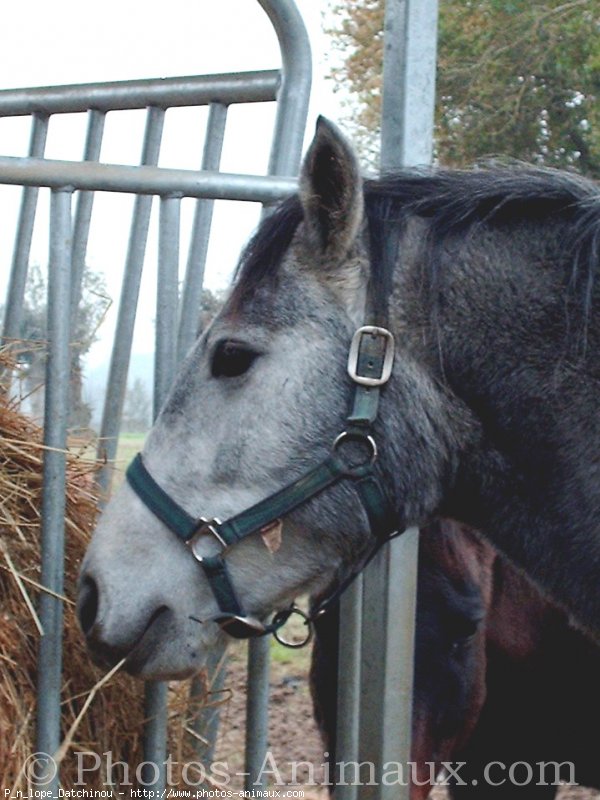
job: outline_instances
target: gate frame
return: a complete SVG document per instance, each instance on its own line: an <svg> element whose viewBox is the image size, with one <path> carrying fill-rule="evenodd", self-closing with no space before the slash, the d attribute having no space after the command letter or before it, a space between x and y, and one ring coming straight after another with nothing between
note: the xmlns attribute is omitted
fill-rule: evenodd
<svg viewBox="0 0 600 800"><path fill-rule="evenodd" d="M239 74L0 91L0 116L31 115L33 121L28 158L0 157L0 183L24 186L9 284L3 340L17 339L39 188L51 188L48 282L48 354L44 432L44 477L41 538L42 584L53 593L41 592L39 617L45 632L39 643L38 666L37 752L53 755L60 746L63 607L56 595L62 593L64 558L64 501L65 493L70 323L71 314L64 314L64 297L72 310L78 304L94 191L118 191L136 194L106 400L101 431L108 458L114 456L124 397L136 309L153 195L160 196L159 243L159 278L162 282L157 304L154 408L157 413L174 374L175 362L194 333L193 301L181 305L179 342L176 331L180 201L183 196L206 200L202 211L198 211L194 226L197 232L191 257L199 253L202 274L206 249L200 240L209 231L213 199L251 200L270 204L296 190L311 84L311 51L305 27L293 0L257 0L275 29L281 52L282 70ZM233 102L257 102L278 101L267 177L217 173L227 106ZM202 172L157 168L166 107L210 104L208 131L215 138L205 146ZM98 163L105 112L129 108L148 108L141 167L127 167ZM89 119L84 162L52 161L43 158L50 115L88 110ZM148 787L164 794L166 777L166 684L146 683L145 759L163 767ZM248 721L264 731L248 754L251 764L263 759L266 748L266 705L268 701L268 658L262 642L250 654L252 682L263 688L248 705ZM185 287L198 301L202 284L189 261ZM51 761L44 787L58 797L59 774L52 774ZM79 193L73 228L71 222L71 197L75 191ZM108 471L101 482L108 487Z"/></svg>
<svg viewBox="0 0 600 800"><path fill-rule="evenodd" d="M0 116L30 114L34 118L28 159L0 157L0 183L24 185L24 190L7 305L20 309L39 186L52 189L48 301L49 347L45 433L44 485L42 540L42 584L60 594L64 553L64 497L66 426L64 387L68 373L69 315L61 314L61 299L68 296L74 309L78 298L94 190L137 193L120 306L137 297L152 196L160 196L159 271L164 296L157 309L157 348L155 382L155 411L161 405L177 362L190 339L193 302L182 301L179 340L175 334L180 198L203 198L206 204L193 226L198 232L186 277L186 295L199 297L206 251L203 242L210 225L213 199L242 199L270 203L296 189L311 82L311 58L306 29L292 0L258 0L274 27L281 48L282 66L274 137L267 177L218 174L227 105L235 100L237 75L0 91ZM410 762L412 672L418 535L413 529L381 552L360 581L345 594L342 603L338 757L345 761L373 761L380 775L385 762L399 756L402 764ZM386 0L382 136L382 169L423 164L431 161L435 67L437 0ZM156 167L165 110L172 95L190 92L190 101L172 105L196 105L204 90L204 103L210 103L211 146L205 146L201 173ZM57 599L42 592L40 617L45 631L39 654L38 751L53 753L58 749L60 734L62 607ZM267 637L250 643L247 724L247 788L255 788L267 746L269 643ZM114 108L149 108L141 167L120 167L98 163L104 112ZM84 163L42 159L50 114L86 110L90 116ZM146 693L151 720L145 730L145 758L158 764L166 759L166 685L150 683ZM110 403L108 398L102 429L114 446L129 361L129 350L114 354L111 374L116 386ZM340 786L337 791L341 800L384 800L408 797L408 787L384 786L380 779L377 786ZM256 92L269 92L278 72L247 73ZM119 329L131 343L133 319L124 310ZM10 338L19 325L7 312L4 336ZM80 192L71 230L71 198L74 191ZM151 788L165 790L165 770ZM194 257L203 264L199 275L192 269ZM48 785L57 796L57 775Z"/></svg>

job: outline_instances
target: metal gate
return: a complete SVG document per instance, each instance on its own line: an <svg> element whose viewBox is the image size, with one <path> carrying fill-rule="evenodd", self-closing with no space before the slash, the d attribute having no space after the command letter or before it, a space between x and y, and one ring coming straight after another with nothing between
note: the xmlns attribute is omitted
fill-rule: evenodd
<svg viewBox="0 0 600 800"><path fill-rule="evenodd" d="M160 203L158 278L161 289L156 311L154 411L160 407L174 375L175 367L195 337L214 199L230 199L272 203L295 189L310 90L311 58L305 28L292 0L258 0L275 28L281 48L282 70L275 71L6 91L0 92L0 116L31 116L31 138L28 158L0 157L0 183L24 186L8 292L3 337L18 338L39 187L51 189L48 307L49 356L46 385L45 444L42 544L42 584L59 595L63 584L65 457L67 421L70 327L79 300L95 191L124 192L136 195L126 258L108 384L100 433L108 459L115 457L152 202L156 195ZM406 763L410 758L412 667L417 538L414 530L380 553L361 581L343 597L339 713L338 758L345 761L373 761L380 769L387 759ZM431 155L437 0L387 0L381 160L384 168L429 163ZM218 172L228 109L233 103L278 102L268 174L262 177ZM50 754L58 750L62 649L62 604L51 594L41 594L40 617L46 633L41 640L39 658L37 750ZM208 105L209 119L201 172L157 168L164 118L169 107ZM269 644L265 638L249 643L246 788L255 787L267 747ZM106 113L126 109L148 109L140 167L124 167L98 163ZM88 128L83 162L51 161L43 158L51 116L70 112L88 113ZM166 761L166 686L148 683L146 690L147 717L151 720L145 731L145 759L159 765ZM178 283L180 204L183 197L197 198L183 291L179 298ZM408 787L386 786L379 780L376 785L338 787L341 800L408 797ZM164 771L152 785L161 792L165 784ZM57 795L58 775L48 787Z"/></svg>
<svg viewBox="0 0 600 800"><path fill-rule="evenodd" d="M214 199L227 199L271 203L293 191L301 154L311 82L311 54L306 32L293 0L258 0L274 27L281 49L282 69L273 71L1 91L0 117L31 116L31 134L28 158L0 157L0 183L24 186L8 287L3 340L18 340L39 189L46 186L51 190L48 268L48 345L44 429L45 456L43 473L41 583L54 594L41 593L39 615L45 634L40 640L38 664L37 751L53 755L59 748L63 617L62 600L64 549L65 472L71 319L79 302L95 191L123 192L136 194L126 257L100 434L104 457L115 459L153 198L158 196L160 204L154 386L154 414L162 404L178 363L195 338ZM228 110L233 104L274 102L278 103L267 176L218 173ZM209 115L201 172L157 168L164 121L168 108L208 105ZM127 109L147 109L140 167L128 167L98 163L106 114ZM88 125L83 162L53 161L43 158L48 130L54 115L76 112L87 113ZM165 785L166 737L166 684L146 684L145 760L164 767L157 780L147 782L161 792ZM250 679L256 688L250 691L249 724L255 728L249 753L250 771L255 753L267 742L256 733L265 728L268 668L264 642L252 647ZM182 198L197 198L183 290L179 299L178 283L180 207ZM59 775L46 786L57 797ZM107 470L101 477L105 489L110 476Z"/></svg>

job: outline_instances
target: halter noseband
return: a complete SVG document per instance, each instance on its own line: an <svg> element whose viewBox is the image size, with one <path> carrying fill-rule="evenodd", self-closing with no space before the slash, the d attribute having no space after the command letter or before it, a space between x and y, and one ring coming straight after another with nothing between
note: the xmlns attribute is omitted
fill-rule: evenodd
<svg viewBox="0 0 600 800"><path fill-rule="evenodd" d="M211 618L227 633L235 638L247 638L273 633L280 642L289 646L301 646L310 640L310 623L338 597L387 541L397 533L394 511L375 471L378 450L373 429L378 412L380 390L389 381L394 361L394 337L387 328L388 286L382 283L372 301L374 316L383 324L362 326L353 335L348 358L348 373L355 385L352 407L345 430L337 436L327 457L294 481L268 497L225 521L192 517L160 487L145 467L141 454L137 455L127 469L126 476L131 487L150 511L187 544L204 571L219 607L219 613ZM238 599L223 554L242 539L266 528L307 501L341 480L352 481L368 519L375 543L361 565L340 583L334 592L321 601L309 617L293 605L276 613L270 622L266 623L246 613ZM287 642L276 634L292 614L301 614L308 627L306 639L298 645ZM364 450L364 459L358 463L343 459L344 446L349 442L360 443ZM206 536L212 536L222 548L222 552L214 556L203 556L200 544ZM393 259L388 244L379 254L389 279Z"/></svg>

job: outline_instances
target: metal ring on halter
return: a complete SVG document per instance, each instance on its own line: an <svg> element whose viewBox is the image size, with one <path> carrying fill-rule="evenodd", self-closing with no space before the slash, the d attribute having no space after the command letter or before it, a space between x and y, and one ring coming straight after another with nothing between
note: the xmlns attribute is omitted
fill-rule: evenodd
<svg viewBox="0 0 600 800"><path fill-rule="evenodd" d="M346 440L365 443L370 448L371 452L369 458L362 463L347 464L347 474L352 475L354 471L361 469L369 464L373 466L378 456L378 450L377 445L373 436L359 432L349 431L344 431L337 436L332 445L332 452L338 451L341 444Z"/></svg>
<svg viewBox="0 0 600 800"><path fill-rule="evenodd" d="M277 627L273 630L273 635L277 642L286 647L293 649L298 649L303 647L309 643L313 636L312 622L308 615L300 608L295 606L276 613L271 624L276 625L283 619L284 620L281 626ZM304 621L306 628L305 638L297 641L288 640L282 637L280 632L289 619L294 614L300 616Z"/></svg>

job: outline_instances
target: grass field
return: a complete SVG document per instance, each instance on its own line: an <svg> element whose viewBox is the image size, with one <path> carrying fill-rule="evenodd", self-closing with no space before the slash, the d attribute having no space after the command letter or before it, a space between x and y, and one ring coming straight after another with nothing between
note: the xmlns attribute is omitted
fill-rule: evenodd
<svg viewBox="0 0 600 800"><path fill-rule="evenodd" d="M115 471L112 484L113 491L118 488L124 479L125 470L133 458L142 448L146 433L122 433L119 437L117 452L115 463Z"/></svg>
<svg viewBox="0 0 600 800"><path fill-rule="evenodd" d="M117 468L123 471L132 459L141 449L146 436L146 433L122 433L119 438L116 461Z"/></svg>

